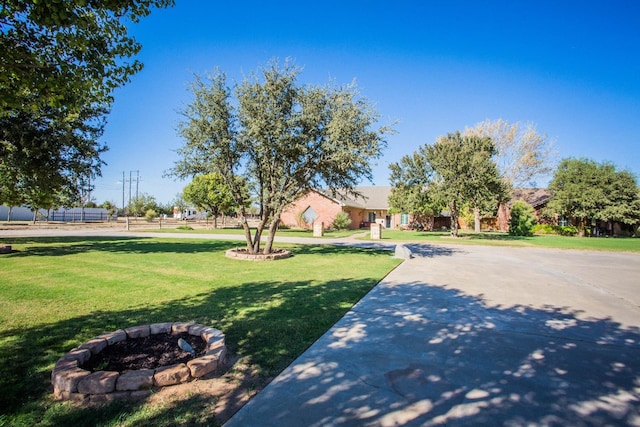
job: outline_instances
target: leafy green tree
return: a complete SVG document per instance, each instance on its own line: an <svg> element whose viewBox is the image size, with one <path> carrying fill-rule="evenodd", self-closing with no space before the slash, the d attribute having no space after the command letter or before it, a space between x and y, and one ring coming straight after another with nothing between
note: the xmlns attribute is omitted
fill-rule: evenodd
<svg viewBox="0 0 640 427"><path fill-rule="evenodd" d="M140 18L148 15L153 7L167 7L173 5L173 0L82 0L28 1L11 0L3 2L0 12L0 115L14 116L16 111L38 112L45 108L63 108L72 112L80 110L82 102L96 103L110 102L112 90L128 82L131 76L143 67L138 60L128 61L140 51L141 45L126 34L128 21L137 22Z"/></svg>
<svg viewBox="0 0 640 427"><path fill-rule="evenodd" d="M515 236L533 236L533 229L537 222L534 208L523 200L516 200L511 207L509 229L509 234Z"/></svg>
<svg viewBox="0 0 640 427"><path fill-rule="evenodd" d="M137 197L133 197L129 203L128 207L129 213L134 215L135 217L142 216L149 210L158 211L158 206L156 201L154 197L145 193L140 193Z"/></svg>
<svg viewBox="0 0 640 427"><path fill-rule="evenodd" d="M99 207L103 208L103 209L107 210L108 214L108 220L110 220L117 211L118 210L117 206L114 202L110 201L104 201Z"/></svg>
<svg viewBox="0 0 640 427"><path fill-rule="evenodd" d="M390 164L390 182L393 188L389 197L390 213L410 213L413 217L412 222L420 228L432 230L435 216L446 206L446 202L437 198L438 194L428 189L435 174L426 157L426 146L422 146L411 155L404 155L399 162Z"/></svg>
<svg viewBox="0 0 640 427"><path fill-rule="evenodd" d="M430 190L438 194L437 198L447 200L451 217L451 233L452 237L458 237L458 220L460 209L465 203L469 203L474 209L476 221L476 231L479 231L480 220L479 216L482 208L491 205L497 206L499 202L506 199L508 192L508 185L501 179L496 165L492 158L495 153L495 147L491 139L474 136L464 136L457 132L443 137L439 137L434 144L425 147L426 160L431 166L435 174L429 186Z"/></svg>
<svg viewBox="0 0 640 427"><path fill-rule="evenodd" d="M11 175L13 185L25 192L60 194L65 191L73 191L78 177L92 177L99 174L102 163L98 157L107 149L97 141L103 132L105 119L111 104L113 90L125 84L143 66L136 60L128 61L140 51L140 44L127 35L127 23L148 15L152 7L165 7L173 4L173 0L111 0L107 1L87 0L29 1L11 0L3 2L0 8L0 175ZM2 179L0 193L6 193L6 182ZM30 204L41 198L29 195Z"/></svg>
<svg viewBox="0 0 640 427"><path fill-rule="evenodd" d="M244 190L244 181L248 183L259 206L261 218L254 235L245 220L243 224L248 253L259 254L263 230L268 229L268 238L261 252L270 254L283 208L312 188L325 188L334 192L343 190L354 195L356 185L364 178L371 180L371 162L380 156L385 143L384 138L389 128L371 129L378 120L378 115L367 100L360 96L354 85L318 87L298 84L297 80L300 70L287 61L284 66L272 61L234 86L236 110L232 107L231 90L227 85L225 75L218 71L206 82L197 76L192 86L194 100L183 112L184 119L178 129L186 144L178 151L181 158L169 173L181 178L214 172L221 175L234 196L244 219L250 205Z"/></svg>
<svg viewBox="0 0 640 427"><path fill-rule="evenodd" d="M640 199L638 195L638 186L635 176L627 171L616 171L615 166L608 163L601 164L589 159L583 159L568 158L561 161L549 186L553 196L548 206L555 214L577 219L579 235L584 237L586 228L593 220L614 221L630 224L636 224L640 219Z"/></svg>
<svg viewBox="0 0 640 427"><path fill-rule="evenodd" d="M192 182L185 187L183 191L184 200L199 208L204 210L212 215L214 219L214 228L217 228L217 217L227 212L236 206L236 202L232 194L221 175L214 173L210 174L195 176Z"/></svg>

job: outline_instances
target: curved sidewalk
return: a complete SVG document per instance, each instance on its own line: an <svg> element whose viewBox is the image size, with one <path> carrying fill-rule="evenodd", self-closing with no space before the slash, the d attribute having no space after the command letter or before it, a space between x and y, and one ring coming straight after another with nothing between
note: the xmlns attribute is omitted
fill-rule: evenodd
<svg viewBox="0 0 640 427"><path fill-rule="evenodd" d="M640 425L640 255L591 252L464 246L409 245L418 255L395 269L324 335L226 423L225 427L252 426L338 426L521 425Z"/></svg>

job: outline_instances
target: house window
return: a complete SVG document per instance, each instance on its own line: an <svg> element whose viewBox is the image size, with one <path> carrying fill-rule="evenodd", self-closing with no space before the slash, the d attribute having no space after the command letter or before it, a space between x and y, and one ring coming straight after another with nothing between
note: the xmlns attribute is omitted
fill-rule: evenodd
<svg viewBox="0 0 640 427"><path fill-rule="evenodd" d="M563 216L559 216L558 219L558 225L562 227L566 227L571 225L569 220L568 218Z"/></svg>
<svg viewBox="0 0 640 427"><path fill-rule="evenodd" d="M404 226L408 225L409 223L409 214L405 213L402 213L400 219L400 224Z"/></svg>
<svg viewBox="0 0 640 427"><path fill-rule="evenodd" d="M302 217L305 223L310 224L311 224L317 219L318 215L314 209L310 206L302 213Z"/></svg>
<svg viewBox="0 0 640 427"><path fill-rule="evenodd" d="M375 223L376 219L376 215L375 212L369 212L368 215L368 222L373 223Z"/></svg>

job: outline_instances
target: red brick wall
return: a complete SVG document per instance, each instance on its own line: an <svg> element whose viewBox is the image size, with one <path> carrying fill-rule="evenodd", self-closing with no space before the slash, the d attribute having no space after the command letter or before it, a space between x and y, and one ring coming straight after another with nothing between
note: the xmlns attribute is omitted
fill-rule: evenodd
<svg viewBox="0 0 640 427"><path fill-rule="evenodd" d="M300 221L301 215L310 205L318 215L315 221L324 223L325 228L329 228L337 214L342 211L341 206L335 201L315 191L311 191L287 207L281 216L281 221L284 226L295 228L304 228L311 229L313 224L305 224ZM359 224L353 224L353 217L351 227L357 228Z"/></svg>

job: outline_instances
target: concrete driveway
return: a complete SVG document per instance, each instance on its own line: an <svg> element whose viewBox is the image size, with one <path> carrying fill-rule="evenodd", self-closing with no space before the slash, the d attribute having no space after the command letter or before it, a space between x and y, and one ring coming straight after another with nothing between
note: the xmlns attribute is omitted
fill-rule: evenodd
<svg viewBox="0 0 640 427"><path fill-rule="evenodd" d="M226 423L226 427L247 426L312 426L547 425L640 425L640 254L485 247L409 245L417 256L394 270L330 330Z"/></svg>

